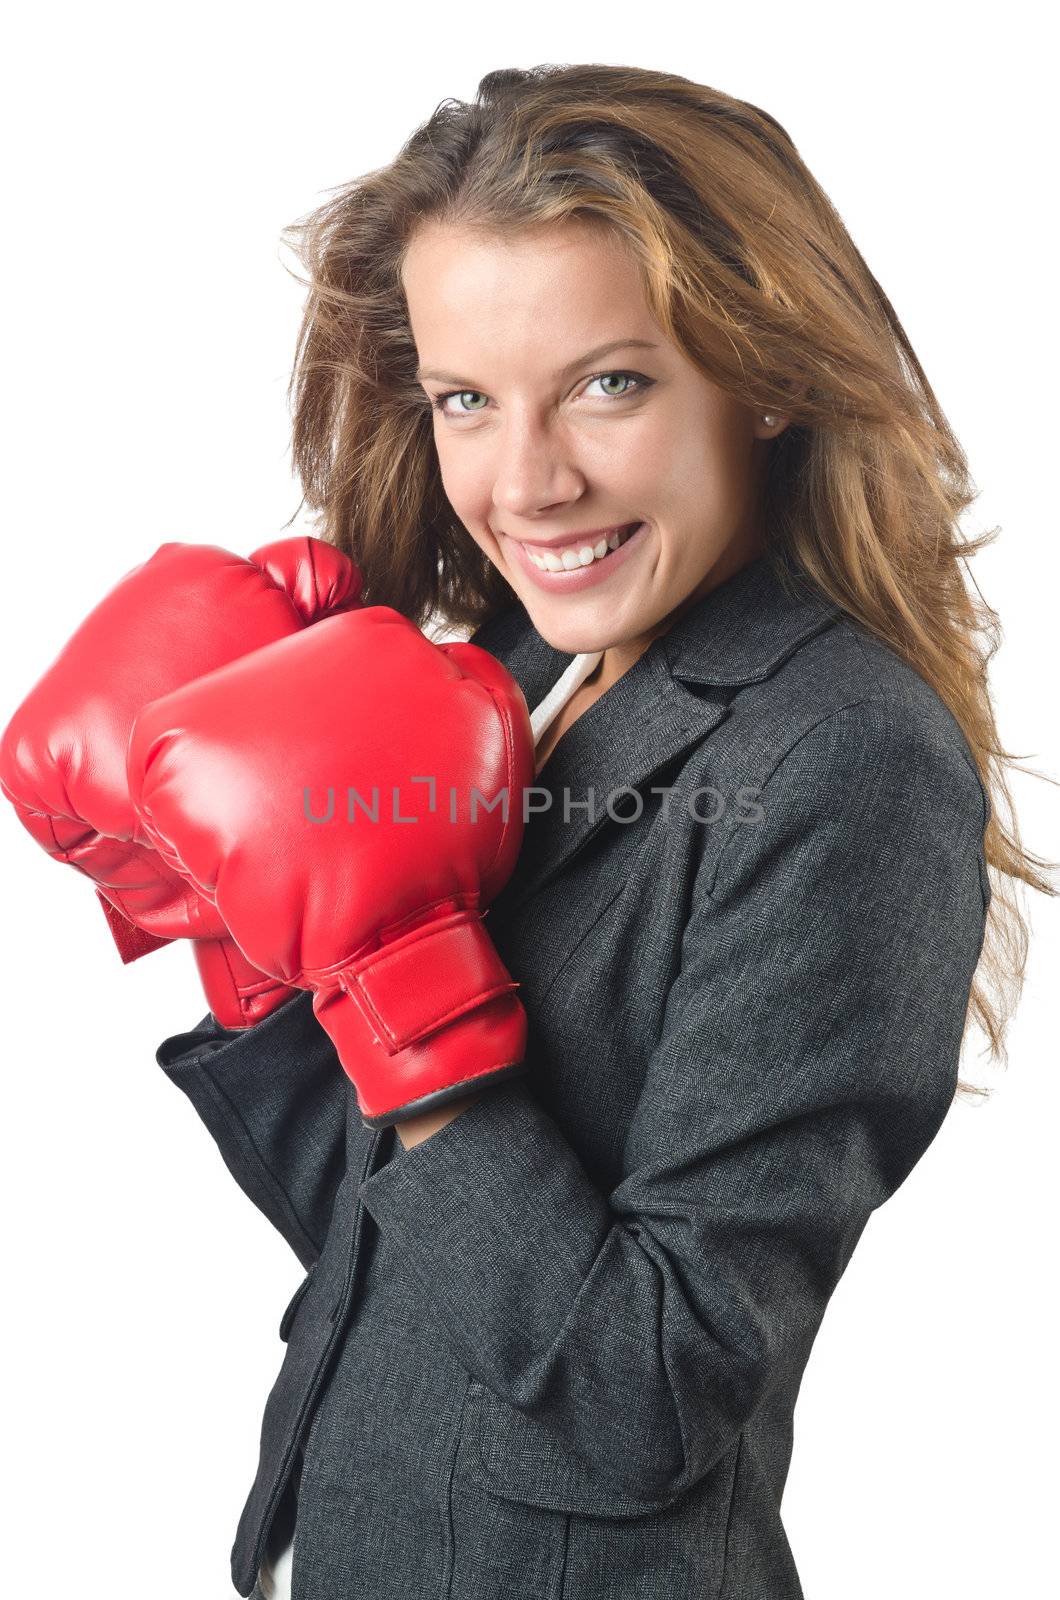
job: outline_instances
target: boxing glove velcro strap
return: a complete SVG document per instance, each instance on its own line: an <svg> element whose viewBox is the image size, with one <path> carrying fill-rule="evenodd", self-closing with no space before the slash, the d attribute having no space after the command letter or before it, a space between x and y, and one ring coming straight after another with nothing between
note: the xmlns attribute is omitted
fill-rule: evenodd
<svg viewBox="0 0 1060 1600"><path fill-rule="evenodd" d="M461 912L423 926L343 969L336 977L339 985L358 1005L375 1034L391 1054L397 1052L499 996L519 987L505 968L478 912Z"/></svg>
<svg viewBox="0 0 1060 1600"><path fill-rule="evenodd" d="M95 892L101 906L122 962L128 964L173 942L170 938L155 935L133 923L97 888Z"/></svg>

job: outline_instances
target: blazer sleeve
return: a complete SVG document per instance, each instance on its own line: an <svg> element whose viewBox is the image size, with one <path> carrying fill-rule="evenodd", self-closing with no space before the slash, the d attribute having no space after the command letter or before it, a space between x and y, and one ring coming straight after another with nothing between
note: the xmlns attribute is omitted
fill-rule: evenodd
<svg viewBox="0 0 1060 1600"><path fill-rule="evenodd" d="M986 796L964 747L949 729L923 727L897 703L863 702L827 715L788 751L761 790L760 822L738 825L711 867L704 852L658 1041L625 1142L622 1179L608 1195L598 1191L565 1134L532 1093L532 1075L491 1087L425 1142L395 1153L358 1191L380 1227L399 1244L487 1407L487 1454L499 1438L529 1491L563 1462L589 1502L629 1512L669 1503L712 1469L737 1439L764 1396L804 1366L826 1306L871 1213L894 1193L934 1138L953 1098L971 984L982 946L990 892L982 859Z"/></svg>
<svg viewBox="0 0 1060 1600"><path fill-rule="evenodd" d="M236 1182L286 1239L307 1271L323 1249L337 1190L345 1171L348 1082L331 1042L312 1012L312 996L307 992L292 999L262 1021L245 1030L226 1030L210 1012L190 1031L165 1039L155 1057L169 1078L188 1096L216 1143Z"/></svg>

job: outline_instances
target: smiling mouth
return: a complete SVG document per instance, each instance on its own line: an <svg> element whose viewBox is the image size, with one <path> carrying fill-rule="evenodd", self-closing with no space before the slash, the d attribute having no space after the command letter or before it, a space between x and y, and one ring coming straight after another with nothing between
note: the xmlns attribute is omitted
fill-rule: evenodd
<svg viewBox="0 0 1060 1600"><path fill-rule="evenodd" d="M641 522L634 522L592 543L565 546L561 553L550 550L542 550L525 543L524 547L530 559L540 570L555 573L578 570L606 559L608 555L625 543L641 526Z"/></svg>

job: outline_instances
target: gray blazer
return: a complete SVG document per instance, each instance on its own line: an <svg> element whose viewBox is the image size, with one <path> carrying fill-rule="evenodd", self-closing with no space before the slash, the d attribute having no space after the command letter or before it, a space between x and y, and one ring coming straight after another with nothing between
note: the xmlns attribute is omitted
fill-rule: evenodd
<svg viewBox="0 0 1060 1600"><path fill-rule="evenodd" d="M530 1021L526 1075L492 1087L430 1139L406 1152L392 1129L366 1129L331 1046L302 995L246 1033L225 1033L211 1017L159 1047L160 1065L193 1102L236 1180L309 1269L279 1326L287 1350L264 1413L259 1466L231 1552L235 1589L249 1596L271 1527L297 1507L293 1600L707 1600L795 1600L802 1592L780 1512L800 1380L827 1304L871 1213L897 1189L937 1134L956 1089L959 1048L990 895L982 848L988 803L957 724L931 688L896 655L789 570L759 557L682 616L562 737L538 778L538 801L515 874L489 912L487 926L520 987ZM533 708L567 666L515 601L474 636L511 670Z"/></svg>

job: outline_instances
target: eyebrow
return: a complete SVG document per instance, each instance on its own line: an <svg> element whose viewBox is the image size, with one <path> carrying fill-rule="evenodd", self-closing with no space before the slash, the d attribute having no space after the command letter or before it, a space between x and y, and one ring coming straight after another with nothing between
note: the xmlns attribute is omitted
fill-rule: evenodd
<svg viewBox="0 0 1060 1600"><path fill-rule="evenodd" d="M620 339L599 346L585 353L566 365L555 375L559 378L566 378L583 365L595 362L618 350L635 348L653 350L658 348L657 343L642 339ZM415 375L417 380L428 379L455 384L470 390L475 388L472 381L460 376L434 368L419 368Z"/></svg>

